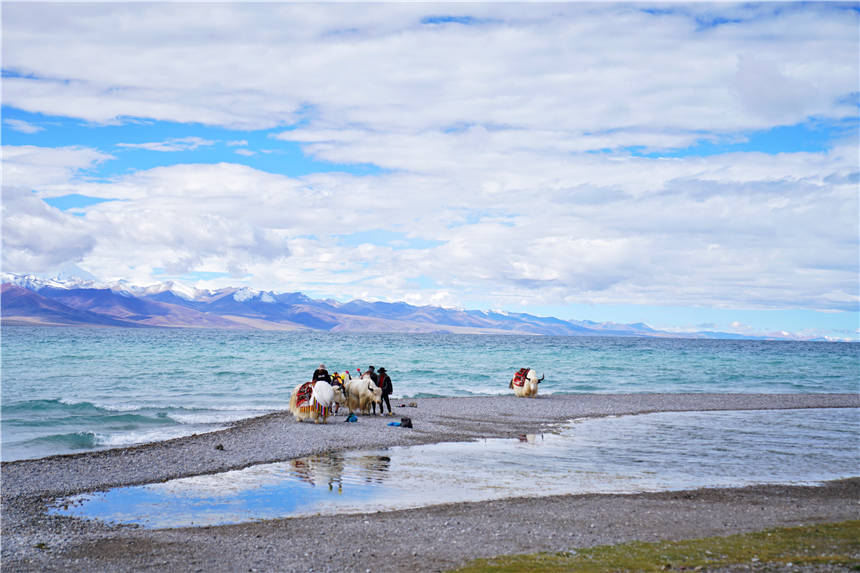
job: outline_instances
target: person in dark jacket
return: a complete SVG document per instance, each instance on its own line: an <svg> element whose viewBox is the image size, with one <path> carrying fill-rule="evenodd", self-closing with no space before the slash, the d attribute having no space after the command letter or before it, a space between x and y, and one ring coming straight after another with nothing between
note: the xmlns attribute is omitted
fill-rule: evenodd
<svg viewBox="0 0 860 573"><path fill-rule="evenodd" d="M320 380L324 380L330 384L332 380L330 375L326 369L324 364L320 364L318 368L314 371L312 379L315 382Z"/></svg>
<svg viewBox="0 0 860 573"><path fill-rule="evenodd" d="M371 379L374 383L378 385L378 376L376 372L375 371L374 366L370 365L365 373L366 374L368 374Z"/></svg>
<svg viewBox="0 0 860 573"><path fill-rule="evenodd" d="M389 396L393 391L393 384L384 367L381 367L378 372L378 385L382 391L380 406L380 415L384 414L384 405L388 405L388 411L389 415L393 415L391 406Z"/></svg>

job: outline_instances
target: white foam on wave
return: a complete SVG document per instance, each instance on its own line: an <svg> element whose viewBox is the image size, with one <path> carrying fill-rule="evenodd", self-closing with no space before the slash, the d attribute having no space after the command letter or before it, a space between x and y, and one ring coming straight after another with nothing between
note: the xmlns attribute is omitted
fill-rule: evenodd
<svg viewBox="0 0 860 573"><path fill-rule="evenodd" d="M131 412L141 410L140 406L132 404L111 404L99 402L91 402L95 407L104 410L114 412Z"/></svg>
<svg viewBox="0 0 860 573"><path fill-rule="evenodd" d="M265 406L254 404L188 404L180 405L172 402L140 401L133 403L126 402L122 403L94 399L74 398L58 398L59 403L69 406L91 405L95 408L111 412L129 412L147 410L166 411L171 418L181 423L196 423L189 417L196 416L206 416L209 412L213 422L230 421L257 416L279 410L288 409L289 405L288 401L269 403ZM181 421L179 417L188 417L189 421ZM214 412L222 412L225 414L220 416ZM202 422L208 422L208 419L201 419Z"/></svg>
<svg viewBox="0 0 860 573"><path fill-rule="evenodd" d="M136 405L124 404L114 404L102 403L97 400L81 398L68 398L62 397L57 400L60 403L67 406L77 406L90 405L98 409L117 412L125 412L138 410L140 408Z"/></svg>
<svg viewBox="0 0 860 573"><path fill-rule="evenodd" d="M476 386L469 389L469 393L470 392L474 395L486 395L490 396L501 395L506 395L512 392L507 386L502 387L496 386Z"/></svg>
<svg viewBox="0 0 860 573"><path fill-rule="evenodd" d="M266 404L265 406L256 404L210 404L206 403L181 405L173 403L143 402L138 403L136 408L140 409L161 410L175 411L192 413L200 411L219 412L243 412L253 416L260 415L281 409L288 409L289 405L288 401L281 402L273 401Z"/></svg>

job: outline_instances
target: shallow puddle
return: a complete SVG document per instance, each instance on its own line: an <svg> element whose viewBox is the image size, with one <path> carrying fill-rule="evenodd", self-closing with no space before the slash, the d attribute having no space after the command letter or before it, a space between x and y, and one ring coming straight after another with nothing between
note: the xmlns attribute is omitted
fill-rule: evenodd
<svg viewBox="0 0 860 573"><path fill-rule="evenodd" d="M318 455L217 474L178 479L162 483L123 488L59 499L52 513L158 528L211 525L307 515L358 513L419 507L428 505L527 496L593 493L627 493L707 487L728 487L759 483L811 483L858 475L858 437L860 433L860 409L819 409L779 411L666 413L578 420L563 426L554 433L460 443L448 443Z"/></svg>

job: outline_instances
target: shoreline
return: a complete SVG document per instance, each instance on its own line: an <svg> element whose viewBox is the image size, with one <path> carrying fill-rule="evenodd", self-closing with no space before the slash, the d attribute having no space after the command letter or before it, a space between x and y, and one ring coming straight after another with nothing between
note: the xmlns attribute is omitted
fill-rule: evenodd
<svg viewBox="0 0 860 573"><path fill-rule="evenodd" d="M576 418L667 412L860 407L860 394L572 394L523 399L507 396L395 400L396 417L360 416L358 423L344 425L344 415L330 418L328 424L296 423L287 411L239 421L225 430L132 447L2 463L2 500L3 562L17 570L136 570L152 555L160 555L164 566L155 569L180 571L217 568L225 559L234 564L227 569L256 570L433 570L455 566L469 558L540 550L559 551L588 544L725 534L799 523L858 519L860 508L855 502L860 496L860 477L814 486L765 485L734 489L632 494L572 495L547 498L519 498L366 514L286 518L245 524L163 530L120 527L44 514L46 504L56 497L224 471L326 452L503 437L542 432ZM323 537L329 530L350 531L359 546L322 546L307 536L314 532ZM413 429L386 426L403 415L413 419ZM533 528L527 543L512 533ZM671 517L689 514L690 522L671 523ZM757 514L743 508L746 501L755 505ZM317 552L302 550L304 538ZM652 513L650 520L641 520L638 512ZM377 544L388 545L367 558ZM416 408L398 406L416 401ZM583 522L584 509L592 522ZM145 554L133 548L150 547Z"/></svg>

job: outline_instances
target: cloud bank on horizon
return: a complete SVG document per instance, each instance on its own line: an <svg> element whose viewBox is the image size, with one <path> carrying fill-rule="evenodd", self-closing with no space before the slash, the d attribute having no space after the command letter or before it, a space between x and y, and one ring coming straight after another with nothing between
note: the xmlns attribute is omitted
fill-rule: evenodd
<svg viewBox="0 0 860 573"><path fill-rule="evenodd" d="M628 322L644 320L655 326L760 331L783 328L856 339L858 334L858 158L859 4L742 4L324 4L8 3L2 5L3 61L3 271L44 274L71 267L103 279L145 284L174 278L205 288L245 286L323 296L511 310Z"/></svg>

